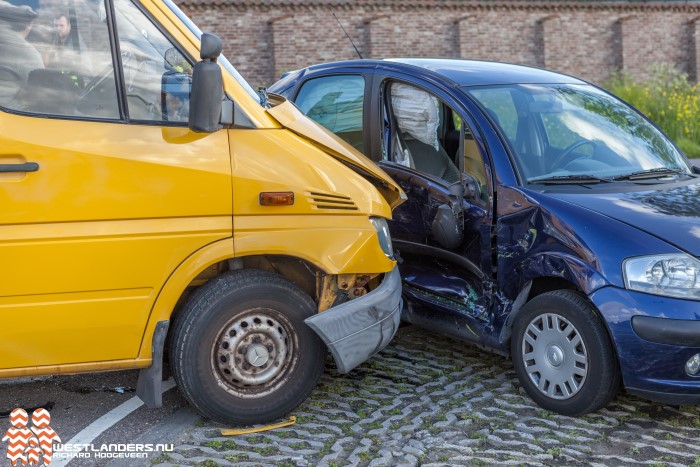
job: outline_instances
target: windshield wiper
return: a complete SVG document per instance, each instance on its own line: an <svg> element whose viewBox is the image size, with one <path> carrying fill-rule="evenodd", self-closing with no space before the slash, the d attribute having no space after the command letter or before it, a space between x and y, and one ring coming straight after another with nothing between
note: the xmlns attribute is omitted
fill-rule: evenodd
<svg viewBox="0 0 700 467"><path fill-rule="evenodd" d="M676 175L684 172L684 170L676 168L659 167L657 168L639 171L628 174L613 177L612 180L616 181L625 180L642 180L647 179L660 178L664 176L672 175Z"/></svg>
<svg viewBox="0 0 700 467"><path fill-rule="evenodd" d="M610 182L611 179L599 177L594 175L582 174L578 174L574 175L563 175L553 176L529 180L528 183L533 184L590 184Z"/></svg>

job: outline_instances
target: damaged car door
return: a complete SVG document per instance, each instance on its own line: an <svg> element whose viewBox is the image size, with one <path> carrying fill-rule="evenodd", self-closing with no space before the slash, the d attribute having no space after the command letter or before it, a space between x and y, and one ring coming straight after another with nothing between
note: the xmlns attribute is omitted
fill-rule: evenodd
<svg viewBox="0 0 700 467"><path fill-rule="evenodd" d="M377 145L379 165L407 192L408 201L396 211L390 226L395 247L403 261L400 266L407 303L403 314L406 321L475 342L489 345L493 315L489 312L492 299L491 228L488 187L485 183L485 170L479 149L474 142L473 135L456 109L458 103L446 101L449 97L403 81L399 77L375 75L372 104L373 115L380 120L382 131ZM477 171L465 172L474 169L474 158L479 162Z"/></svg>

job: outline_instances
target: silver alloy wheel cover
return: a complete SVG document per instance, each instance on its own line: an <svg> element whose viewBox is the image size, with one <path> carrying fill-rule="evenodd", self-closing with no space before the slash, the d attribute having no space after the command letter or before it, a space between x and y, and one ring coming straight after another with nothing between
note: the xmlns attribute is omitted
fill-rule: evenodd
<svg viewBox="0 0 700 467"><path fill-rule="evenodd" d="M525 369L530 379L541 393L552 399L563 400L569 399L579 392L586 380L589 367L589 362L586 348L580 333L572 323L562 316L555 313L546 313L537 316L526 327L522 342L521 353Z"/></svg>
<svg viewBox="0 0 700 467"><path fill-rule="evenodd" d="M284 315L274 309L256 308L240 313L223 326L212 346L211 369L219 386L233 395L243 398L256 398L268 395L280 387L285 381L285 376L295 368L298 362L298 339L291 323Z"/></svg>

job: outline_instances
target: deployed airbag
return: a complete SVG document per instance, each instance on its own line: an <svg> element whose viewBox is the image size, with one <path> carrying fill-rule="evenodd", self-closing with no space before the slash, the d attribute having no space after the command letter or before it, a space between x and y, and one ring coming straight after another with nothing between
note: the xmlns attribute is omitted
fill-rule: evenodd
<svg viewBox="0 0 700 467"><path fill-rule="evenodd" d="M417 140L434 147L437 152L440 148L437 134L439 123L439 110L437 98L424 91L405 84L396 83L391 86L391 101L397 123L402 132L406 133Z"/></svg>

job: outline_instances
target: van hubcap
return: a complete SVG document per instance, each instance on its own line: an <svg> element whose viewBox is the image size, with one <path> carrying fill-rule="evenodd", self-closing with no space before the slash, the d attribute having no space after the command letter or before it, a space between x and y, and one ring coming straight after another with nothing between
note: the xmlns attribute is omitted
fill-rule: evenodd
<svg viewBox="0 0 700 467"><path fill-rule="evenodd" d="M240 397L260 397L270 393L282 384L297 362L298 341L294 329L288 319L276 310L260 308L251 310L238 315L223 327L212 347L212 371L219 385L228 392Z"/></svg>
<svg viewBox="0 0 700 467"><path fill-rule="evenodd" d="M529 378L536 386L540 392L551 398L562 400L569 399L579 392L585 382L589 367L586 347L579 332L573 324L562 316L555 313L546 313L536 317L528 325L523 338L521 355Z"/></svg>

